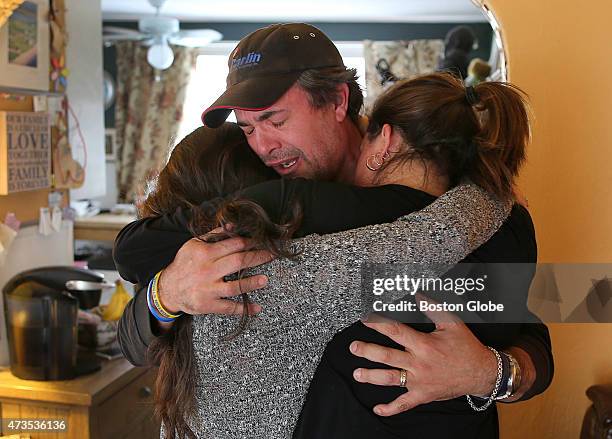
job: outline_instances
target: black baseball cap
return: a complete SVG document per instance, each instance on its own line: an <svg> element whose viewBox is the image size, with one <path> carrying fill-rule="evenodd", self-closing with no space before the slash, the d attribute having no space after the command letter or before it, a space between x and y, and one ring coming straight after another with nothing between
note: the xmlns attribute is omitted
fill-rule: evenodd
<svg viewBox="0 0 612 439"><path fill-rule="evenodd" d="M227 89L202 115L202 120L205 125L212 128L220 127L233 109L256 111L266 109L275 103L296 81L304 70L333 67L345 67L337 48L323 32L311 25L300 23L291 23L287 24L277 24L259 29L243 38L231 54L228 61L229 72L227 78Z"/></svg>

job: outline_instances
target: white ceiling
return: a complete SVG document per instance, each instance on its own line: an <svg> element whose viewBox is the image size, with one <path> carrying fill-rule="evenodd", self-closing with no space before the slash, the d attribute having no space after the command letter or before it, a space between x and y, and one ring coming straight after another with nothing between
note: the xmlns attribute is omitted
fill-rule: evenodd
<svg viewBox="0 0 612 439"><path fill-rule="evenodd" d="M244 22L297 21L324 22L480 22L487 21L478 8L469 0L291 0L168 0L161 10L163 15L176 17L184 21L225 22ZM146 0L102 0L103 18L107 20L135 20L145 14L153 14L154 10Z"/></svg>

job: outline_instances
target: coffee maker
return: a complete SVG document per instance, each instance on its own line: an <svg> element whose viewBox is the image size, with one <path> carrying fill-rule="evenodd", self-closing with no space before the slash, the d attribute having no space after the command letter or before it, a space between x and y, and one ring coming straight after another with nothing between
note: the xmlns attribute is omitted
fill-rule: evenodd
<svg viewBox="0 0 612 439"><path fill-rule="evenodd" d="M77 358L78 347L77 342L78 325L77 320L78 308L87 309L97 305L100 300L102 289L115 287L112 283L106 282L103 275L89 270L66 266L52 266L33 269L18 274L10 279L3 289L5 319L7 327L11 372L19 378L34 380L59 380L70 379L82 373L91 371L92 365L79 365Z"/></svg>

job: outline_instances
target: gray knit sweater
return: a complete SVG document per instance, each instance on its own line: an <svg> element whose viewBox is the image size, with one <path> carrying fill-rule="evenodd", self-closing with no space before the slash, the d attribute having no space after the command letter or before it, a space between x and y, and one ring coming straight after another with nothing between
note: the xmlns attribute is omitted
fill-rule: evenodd
<svg viewBox="0 0 612 439"><path fill-rule="evenodd" d="M357 321L361 316L360 281L360 265L366 262L387 263L457 263L490 238L507 218L511 206L493 198L477 186L465 184L449 191L425 209L403 217L392 223L365 227L328 235L311 235L295 241L294 245L302 251L295 259L278 259L254 271L268 275L269 286L252 294L254 301L262 305L263 310L238 337L228 341L223 337L236 328L238 321L237 317L218 315L193 316L193 342L197 365L196 412L189 418L189 425L199 438L229 439L260 438L270 439L291 437L313 375L327 343L337 331Z"/></svg>

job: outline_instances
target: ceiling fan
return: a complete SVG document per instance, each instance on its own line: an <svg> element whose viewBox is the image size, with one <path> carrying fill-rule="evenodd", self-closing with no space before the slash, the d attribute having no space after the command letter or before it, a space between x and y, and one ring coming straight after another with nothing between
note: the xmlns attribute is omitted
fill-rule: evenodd
<svg viewBox="0 0 612 439"><path fill-rule="evenodd" d="M164 70L170 67L175 59L170 44L192 47L200 47L221 39L223 34L211 29L180 30L179 20L175 18L160 16L160 10L167 0L147 0L157 10L155 15L141 18L138 22L138 31L131 29L113 26L103 26L103 41L105 45L110 45L117 41L131 40L136 41L141 41L143 45L148 46L147 59L151 66L159 70Z"/></svg>

